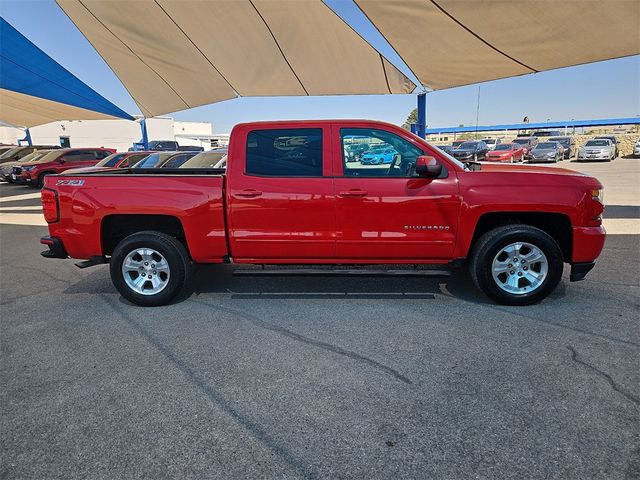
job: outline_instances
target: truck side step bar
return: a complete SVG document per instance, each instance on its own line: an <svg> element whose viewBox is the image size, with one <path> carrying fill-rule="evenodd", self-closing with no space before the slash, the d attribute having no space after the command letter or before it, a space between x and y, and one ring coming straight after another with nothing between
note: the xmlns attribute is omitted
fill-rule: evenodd
<svg viewBox="0 0 640 480"><path fill-rule="evenodd" d="M109 260L104 256L94 256L89 259L84 261L83 261L75 263L75 266L81 269L82 269L97 265L109 263Z"/></svg>
<svg viewBox="0 0 640 480"><path fill-rule="evenodd" d="M232 275L239 276L252 277L303 276L336 277L343 276L366 277L444 277L451 276L451 271L447 270L412 269L385 270L387 269L318 269L307 268L303 269L239 269L234 271Z"/></svg>

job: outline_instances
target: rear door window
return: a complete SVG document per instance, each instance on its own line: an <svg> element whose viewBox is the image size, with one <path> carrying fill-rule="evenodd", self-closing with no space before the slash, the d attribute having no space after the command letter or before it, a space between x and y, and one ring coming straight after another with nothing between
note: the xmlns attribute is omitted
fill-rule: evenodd
<svg viewBox="0 0 640 480"><path fill-rule="evenodd" d="M306 128L304 129L275 129L255 130L250 132L247 138L246 161L246 174L258 176L285 177L321 177L323 169L322 134L322 128Z"/></svg>
<svg viewBox="0 0 640 480"><path fill-rule="evenodd" d="M72 151L65 154L63 158L66 161L71 162L75 162L92 160L96 159L95 151L87 150L78 150L76 151Z"/></svg>

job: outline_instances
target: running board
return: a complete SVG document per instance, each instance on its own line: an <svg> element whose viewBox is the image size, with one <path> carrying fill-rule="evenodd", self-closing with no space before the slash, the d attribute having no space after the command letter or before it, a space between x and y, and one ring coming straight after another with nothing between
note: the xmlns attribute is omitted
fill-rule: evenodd
<svg viewBox="0 0 640 480"><path fill-rule="evenodd" d="M342 276L365 277L449 277L452 271L444 270L428 270L424 269L408 270L387 270L343 269L241 269L233 271L233 275L238 276L263 277L300 276L338 277Z"/></svg>

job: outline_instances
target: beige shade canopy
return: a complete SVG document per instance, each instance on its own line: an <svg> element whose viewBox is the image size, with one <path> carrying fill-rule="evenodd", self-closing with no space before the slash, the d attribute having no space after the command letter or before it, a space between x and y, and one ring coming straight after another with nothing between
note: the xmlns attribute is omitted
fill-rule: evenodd
<svg viewBox="0 0 640 480"><path fill-rule="evenodd" d="M354 0L360 8L397 52L423 85L433 89L441 89L575 65L640 54L640 0L371 0Z"/></svg>
<svg viewBox="0 0 640 480"><path fill-rule="evenodd" d="M56 0L60 6L115 72L146 116L153 116L242 96L317 95L411 93L416 86L384 58L320 0L80 0Z"/></svg>
<svg viewBox="0 0 640 480"><path fill-rule="evenodd" d="M30 127L55 121L80 119L89 120L101 120L119 118L91 110L49 100L4 89L0 89L0 120L12 125L22 127Z"/></svg>

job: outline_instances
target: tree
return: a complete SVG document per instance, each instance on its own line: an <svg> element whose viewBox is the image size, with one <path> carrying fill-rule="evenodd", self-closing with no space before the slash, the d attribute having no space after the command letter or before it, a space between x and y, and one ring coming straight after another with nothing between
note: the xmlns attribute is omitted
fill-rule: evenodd
<svg viewBox="0 0 640 480"><path fill-rule="evenodd" d="M411 125L417 123L418 119L418 113L417 108L414 108L409 114L407 118L403 124L402 123L402 128L409 130L411 129Z"/></svg>

